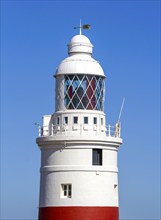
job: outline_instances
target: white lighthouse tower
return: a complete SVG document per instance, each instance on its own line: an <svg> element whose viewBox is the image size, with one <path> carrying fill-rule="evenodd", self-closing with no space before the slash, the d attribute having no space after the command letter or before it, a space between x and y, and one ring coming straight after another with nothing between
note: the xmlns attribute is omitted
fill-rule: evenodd
<svg viewBox="0 0 161 220"><path fill-rule="evenodd" d="M93 46L88 38L80 33L80 34L73 37L68 45L68 57L62 61L58 67L54 76L56 81L56 108L54 114L43 116L43 125L39 132L39 136L36 141L41 151L41 170L39 216L39 220L119 220L118 189L118 179L117 154L119 146L122 142L120 135L120 127L118 122L114 127L106 125L106 116L104 112L105 76L104 72L98 61L92 58L92 54Z"/></svg>

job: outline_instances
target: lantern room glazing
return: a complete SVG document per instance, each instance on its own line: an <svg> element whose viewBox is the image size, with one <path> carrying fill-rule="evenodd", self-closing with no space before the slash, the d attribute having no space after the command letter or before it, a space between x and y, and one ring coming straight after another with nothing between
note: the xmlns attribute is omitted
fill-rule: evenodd
<svg viewBox="0 0 161 220"><path fill-rule="evenodd" d="M74 75L65 75L64 78L64 104L66 109L81 109L98 110L103 111L104 97L104 79L102 76L98 76L77 74L72 74Z"/></svg>

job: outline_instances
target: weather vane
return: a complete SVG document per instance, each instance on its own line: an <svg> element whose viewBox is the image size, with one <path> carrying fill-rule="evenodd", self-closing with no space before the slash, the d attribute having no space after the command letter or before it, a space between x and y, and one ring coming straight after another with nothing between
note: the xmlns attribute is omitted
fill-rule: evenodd
<svg viewBox="0 0 161 220"><path fill-rule="evenodd" d="M80 26L78 27L74 27L74 29L78 29L79 27L80 31L80 36L82 33L82 29L84 29L89 30L90 28L90 24L86 24L82 25L81 23L81 19L80 22Z"/></svg>

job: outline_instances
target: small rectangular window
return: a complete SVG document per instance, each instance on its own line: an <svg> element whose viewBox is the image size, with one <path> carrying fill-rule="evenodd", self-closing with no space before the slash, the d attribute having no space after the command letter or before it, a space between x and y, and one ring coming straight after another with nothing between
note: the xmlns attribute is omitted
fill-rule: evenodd
<svg viewBox="0 0 161 220"><path fill-rule="evenodd" d="M75 116L73 119L74 124L78 124L78 117Z"/></svg>
<svg viewBox="0 0 161 220"><path fill-rule="evenodd" d="M64 124L68 124L68 117L64 117Z"/></svg>
<svg viewBox="0 0 161 220"><path fill-rule="evenodd" d="M96 124L97 124L97 117L94 117L93 119L93 123Z"/></svg>
<svg viewBox="0 0 161 220"><path fill-rule="evenodd" d="M56 122L58 126L60 122L60 118L58 117L57 117L57 121Z"/></svg>
<svg viewBox="0 0 161 220"><path fill-rule="evenodd" d="M72 185L70 184L61 184L61 197L64 198L71 198L72 196Z"/></svg>
<svg viewBox="0 0 161 220"><path fill-rule="evenodd" d="M84 117L84 124L88 124L88 117Z"/></svg>
<svg viewBox="0 0 161 220"><path fill-rule="evenodd" d="M93 149L92 156L92 165L102 165L102 149Z"/></svg>
<svg viewBox="0 0 161 220"><path fill-rule="evenodd" d="M101 118L101 125L103 125L103 118Z"/></svg>

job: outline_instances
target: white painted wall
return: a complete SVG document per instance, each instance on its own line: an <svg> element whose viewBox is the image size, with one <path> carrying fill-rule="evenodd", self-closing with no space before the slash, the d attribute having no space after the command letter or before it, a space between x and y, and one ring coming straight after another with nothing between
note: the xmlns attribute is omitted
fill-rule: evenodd
<svg viewBox="0 0 161 220"><path fill-rule="evenodd" d="M117 148L110 149L103 147L103 165L101 166L92 165L92 148L101 148L98 145L92 146L89 145L83 146L76 145L71 148L67 147L61 151L61 146L53 149L51 147L46 149L42 148L41 178L40 199L40 207L47 206L118 206L118 193L114 187L114 185L118 185L117 174ZM72 184L72 198L61 198L61 184L68 184Z"/></svg>
<svg viewBox="0 0 161 220"><path fill-rule="evenodd" d="M115 196L115 192L114 185L117 184L118 186L117 173L111 172L107 172L85 171L70 171L66 172L64 171L62 172L43 172L41 176L40 200L40 207L53 206L118 206L118 197ZM72 184L72 198L61 198L61 184Z"/></svg>

